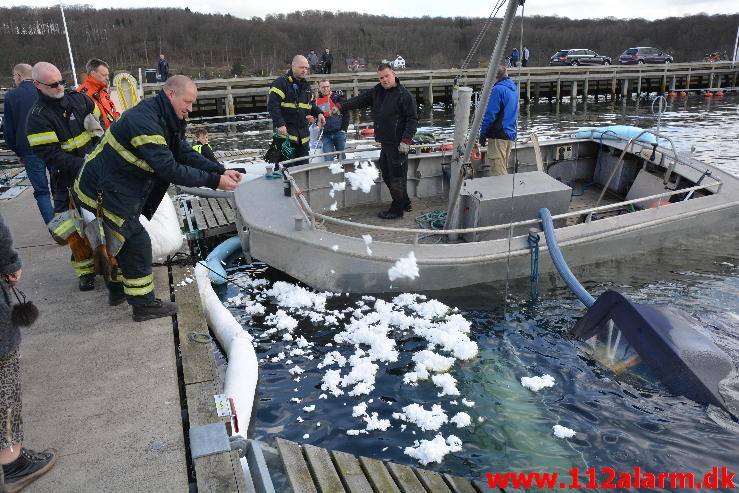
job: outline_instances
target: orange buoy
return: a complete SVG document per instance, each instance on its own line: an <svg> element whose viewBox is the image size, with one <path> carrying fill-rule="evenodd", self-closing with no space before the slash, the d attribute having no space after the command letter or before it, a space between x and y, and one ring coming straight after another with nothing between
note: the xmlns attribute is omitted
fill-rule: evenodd
<svg viewBox="0 0 739 493"><path fill-rule="evenodd" d="M715 94L716 97L723 97L724 95L723 91L717 91Z"/></svg>
<svg viewBox="0 0 739 493"><path fill-rule="evenodd" d="M708 91L707 90L704 94L705 99L706 98L710 98L713 97L713 93Z"/></svg>
<svg viewBox="0 0 739 493"><path fill-rule="evenodd" d="M671 203L667 201L659 201L659 204L656 202L650 204L647 208L650 209L655 208L659 206L662 207L660 206L670 205Z"/></svg>
<svg viewBox="0 0 739 493"><path fill-rule="evenodd" d="M674 97L678 94L676 92L672 91L671 90L668 94L668 97Z"/></svg>
<svg viewBox="0 0 739 493"><path fill-rule="evenodd" d="M372 128L365 128L360 130L360 135L367 137L375 136L374 135L374 129Z"/></svg>
<svg viewBox="0 0 739 493"><path fill-rule="evenodd" d="M478 144L475 144L472 151L470 156L471 160L475 161L479 161L482 159L482 155Z"/></svg>
<svg viewBox="0 0 739 493"><path fill-rule="evenodd" d="M448 151L453 149L453 144L441 144L443 145L439 145L438 148L440 150Z"/></svg>
<svg viewBox="0 0 739 493"><path fill-rule="evenodd" d="M687 96L687 92L683 91L682 90L679 94L680 97L685 97Z"/></svg>

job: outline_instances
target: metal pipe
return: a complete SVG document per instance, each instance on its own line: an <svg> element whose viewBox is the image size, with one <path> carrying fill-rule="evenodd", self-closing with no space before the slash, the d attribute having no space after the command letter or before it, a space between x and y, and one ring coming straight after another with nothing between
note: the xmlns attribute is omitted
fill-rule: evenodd
<svg viewBox="0 0 739 493"><path fill-rule="evenodd" d="M72 74L75 88L78 84L74 62L69 36L69 34L66 21L63 6L61 2L59 4L62 16L63 23L65 31L66 40L69 54L70 61Z"/></svg>

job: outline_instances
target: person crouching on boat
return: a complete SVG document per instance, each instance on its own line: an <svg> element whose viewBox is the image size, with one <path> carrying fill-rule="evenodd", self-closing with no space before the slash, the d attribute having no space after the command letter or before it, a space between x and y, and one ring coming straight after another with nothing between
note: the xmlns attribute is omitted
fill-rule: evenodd
<svg viewBox="0 0 739 493"><path fill-rule="evenodd" d="M94 151L88 156L74 184L74 194L84 208L96 215L97 225L105 239L100 245L109 259L113 256L121 275L116 271L108 285L110 305L114 306L126 301L132 306L133 320L138 322L172 315L177 312L177 304L155 298L152 268L152 250L150 237L139 220L141 213L150 220L171 183L191 187L205 186L212 189L235 190L241 179L241 174L210 161L195 151L185 140L185 121L197 97L197 88L192 80L182 74L169 78L157 95L146 99L124 113L110 128Z"/></svg>
<svg viewBox="0 0 739 493"><path fill-rule="evenodd" d="M489 101L480 127L480 141L484 146L487 139L487 154L485 162L480 167L479 176L503 175L508 173L508 164L513 143L517 134L517 120L519 100L519 94L517 86L508 76L506 67L500 66L496 72L496 81L491 93Z"/></svg>
<svg viewBox="0 0 739 493"><path fill-rule="evenodd" d="M402 218L404 213L412 210L407 188L408 155L412 138L416 134L418 120L416 102L412 94L402 85L389 64L381 63L377 69L379 83L370 90L337 105L340 111L345 112L372 106L374 125L374 138L381 146L379 165L383 179L391 194L392 202L389 209L378 214L381 219L395 219Z"/></svg>

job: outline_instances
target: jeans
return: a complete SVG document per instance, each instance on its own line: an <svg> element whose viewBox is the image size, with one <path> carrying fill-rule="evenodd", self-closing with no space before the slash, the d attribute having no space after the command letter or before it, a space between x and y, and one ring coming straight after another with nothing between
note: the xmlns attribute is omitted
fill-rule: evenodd
<svg viewBox="0 0 739 493"><path fill-rule="evenodd" d="M51 196L45 163L42 159L34 155L27 155L22 157L25 167L26 173L34 191L33 194L40 212L45 224L47 224L54 218L54 212L51 201Z"/></svg>
<svg viewBox="0 0 739 493"><path fill-rule="evenodd" d="M324 153L336 151L343 151L345 147L347 135L345 131L341 130L330 134L323 134L322 139L322 149ZM333 161L334 155L330 156L325 156L325 161ZM340 159L345 159L345 154L341 153Z"/></svg>

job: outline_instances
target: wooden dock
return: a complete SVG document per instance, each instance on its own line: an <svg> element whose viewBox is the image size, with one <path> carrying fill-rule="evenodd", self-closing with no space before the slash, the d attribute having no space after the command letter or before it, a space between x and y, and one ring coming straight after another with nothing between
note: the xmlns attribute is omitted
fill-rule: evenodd
<svg viewBox="0 0 739 493"><path fill-rule="evenodd" d="M177 194L175 198L175 203L178 213L179 222L181 230L189 240L213 237L229 234L236 232L236 211L231 198L207 198L184 194Z"/></svg>
<svg viewBox="0 0 739 493"><path fill-rule="evenodd" d="M707 63L699 62L659 65L637 65L530 67L509 68L509 76L518 83L522 100L537 101L543 98L553 101L567 97L578 98L599 97L616 99L646 92L689 91L729 88L736 89L739 67L732 67L730 62ZM204 80L196 81L199 92L192 116L224 116L265 111L269 86L276 77L275 76ZM455 84L470 86L477 92L481 89L487 69L477 68L461 72L457 69L435 70L412 70L398 71L398 77L422 105L430 105L436 102L450 102ZM377 74L371 70L366 72L335 73L328 76L334 90L342 90L348 98L377 85ZM145 96L151 96L161 88L161 83L143 85ZM323 75L309 75L307 79L316 85Z"/></svg>

